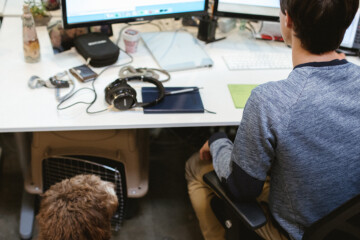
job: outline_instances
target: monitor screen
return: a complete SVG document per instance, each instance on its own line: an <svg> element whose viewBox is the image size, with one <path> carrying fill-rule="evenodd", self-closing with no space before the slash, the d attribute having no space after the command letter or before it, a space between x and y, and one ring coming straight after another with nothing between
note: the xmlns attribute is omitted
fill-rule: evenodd
<svg viewBox="0 0 360 240"><path fill-rule="evenodd" d="M359 24L360 12L358 9L357 13L348 29L346 31L343 40L341 44L341 47L349 48L353 48L360 49L360 43L358 39L359 37L359 32L360 28Z"/></svg>
<svg viewBox="0 0 360 240"><path fill-rule="evenodd" d="M278 0L219 0L215 0L214 13L216 16L229 17L239 18L260 20L275 21L279 21L280 1Z"/></svg>
<svg viewBox="0 0 360 240"><path fill-rule="evenodd" d="M182 17L186 15L200 15L206 13L207 9L208 0L130 0L126 1L118 0L62 0L62 7L64 26L66 28L100 25L105 24L150 20L159 18Z"/></svg>

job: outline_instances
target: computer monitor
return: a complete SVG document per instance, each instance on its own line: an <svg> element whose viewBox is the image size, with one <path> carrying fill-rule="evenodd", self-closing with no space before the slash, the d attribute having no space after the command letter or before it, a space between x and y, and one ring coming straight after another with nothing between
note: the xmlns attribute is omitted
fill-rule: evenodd
<svg viewBox="0 0 360 240"><path fill-rule="evenodd" d="M223 17L227 17L248 19L268 21L279 21L280 1L278 0L215 0L214 11L215 16Z"/></svg>
<svg viewBox="0 0 360 240"><path fill-rule="evenodd" d="M359 50L360 48L360 20L359 22L360 16L360 10L358 10L356 15L354 18L354 19L349 27L346 31L342 42L340 46L340 47L350 49L355 49Z"/></svg>
<svg viewBox="0 0 360 240"><path fill-rule="evenodd" d="M62 8L64 27L68 28L99 25L116 23L142 21L163 18L174 18L183 17L187 15L201 15L206 14L208 6L208 0L130 0L126 1L120 0L62 0Z"/></svg>

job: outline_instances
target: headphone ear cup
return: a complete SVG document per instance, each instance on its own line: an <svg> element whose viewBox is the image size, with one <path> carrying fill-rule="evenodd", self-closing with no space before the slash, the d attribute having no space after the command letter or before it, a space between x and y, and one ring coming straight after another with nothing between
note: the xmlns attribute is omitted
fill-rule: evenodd
<svg viewBox="0 0 360 240"><path fill-rule="evenodd" d="M114 107L120 110L125 110L129 109L137 102L136 99L136 94L137 96L136 90L129 85L127 84L126 80L116 80L116 81L110 84L105 90L105 98L106 102L110 105L114 105Z"/></svg>
<svg viewBox="0 0 360 240"><path fill-rule="evenodd" d="M136 97L135 99L132 95L124 94L123 95L116 97L113 101L113 105L116 109L123 110L127 110L131 108L134 104L136 101Z"/></svg>

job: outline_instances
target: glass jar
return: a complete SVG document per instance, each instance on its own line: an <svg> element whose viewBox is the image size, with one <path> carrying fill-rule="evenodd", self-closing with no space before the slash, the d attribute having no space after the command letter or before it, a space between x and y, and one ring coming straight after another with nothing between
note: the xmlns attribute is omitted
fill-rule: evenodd
<svg viewBox="0 0 360 240"><path fill-rule="evenodd" d="M23 13L22 17L23 25L23 41L24 57L26 62L30 63L34 63L39 61L40 59L40 47L39 42L36 31L35 24L33 17L30 11L29 5L25 4L23 7Z"/></svg>

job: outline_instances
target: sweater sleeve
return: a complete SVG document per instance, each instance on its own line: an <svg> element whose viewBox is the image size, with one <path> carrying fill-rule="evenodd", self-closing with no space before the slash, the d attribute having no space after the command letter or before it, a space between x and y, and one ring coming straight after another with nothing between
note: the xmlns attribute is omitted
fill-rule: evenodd
<svg viewBox="0 0 360 240"><path fill-rule="evenodd" d="M243 113L243 117L239 127L233 144L226 136L220 135L215 135L210 138L209 143L215 171L219 177L225 184L230 193L238 198L252 198L261 193L262 187L271 165L271 161L274 157L275 139L271 132L271 122L268 117L266 104L264 105L260 95L253 91L247 103Z"/></svg>
<svg viewBox="0 0 360 240"><path fill-rule="evenodd" d="M259 180L254 178L241 169L238 165L231 160L231 149L233 146L232 142L227 138L225 134L214 134L209 140L210 147L218 149L220 151L212 153L213 157L213 163L215 171L227 190L235 199L242 200L253 199L260 195L263 187L264 181Z"/></svg>

